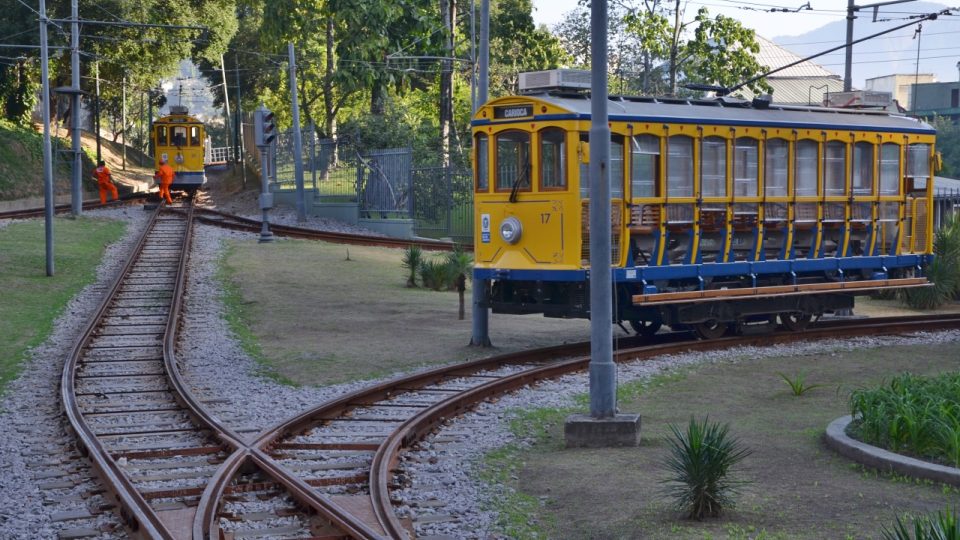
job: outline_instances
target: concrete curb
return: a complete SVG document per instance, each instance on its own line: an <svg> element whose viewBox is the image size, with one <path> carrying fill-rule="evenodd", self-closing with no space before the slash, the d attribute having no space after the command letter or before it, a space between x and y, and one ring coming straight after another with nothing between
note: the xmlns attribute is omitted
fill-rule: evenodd
<svg viewBox="0 0 960 540"><path fill-rule="evenodd" d="M848 415L837 419L830 423L826 430L824 437L827 446L842 455L859 463L884 471L891 471L908 476L925 479L952 485L960 486L960 469L934 464L898 454L873 446L861 442L851 438L846 433L846 429L853 419Z"/></svg>

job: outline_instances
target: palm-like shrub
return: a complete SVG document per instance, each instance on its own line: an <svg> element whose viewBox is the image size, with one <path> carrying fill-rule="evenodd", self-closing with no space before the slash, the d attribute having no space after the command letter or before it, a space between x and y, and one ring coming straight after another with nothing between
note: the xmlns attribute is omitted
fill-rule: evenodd
<svg viewBox="0 0 960 540"><path fill-rule="evenodd" d="M892 531L885 528L882 532L883 540L960 540L960 522L956 513L948 509L944 512L939 512L934 516L921 516L914 519L913 535L898 516L896 525Z"/></svg>
<svg viewBox="0 0 960 540"><path fill-rule="evenodd" d="M934 247L935 261L927 268L927 276L933 285L929 287L903 289L903 300L911 307L918 309L934 309L955 298L960 290L960 247L960 220L954 220L938 229L934 238Z"/></svg>
<svg viewBox="0 0 960 540"><path fill-rule="evenodd" d="M407 287L416 287L416 277L421 265L423 261L423 255L422 248L418 245L412 243L405 251L402 258L402 266L408 271L407 282Z"/></svg>
<svg viewBox="0 0 960 540"><path fill-rule="evenodd" d="M447 287L449 271L445 261L437 259L428 259L421 262L419 269L421 281L424 287L437 291Z"/></svg>
<svg viewBox="0 0 960 540"><path fill-rule="evenodd" d="M448 268L448 287L452 289L456 287L457 279L462 275L467 279L472 278L473 259L472 255L464 250L459 244L455 244L454 249L446 254L446 264Z"/></svg>
<svg viewBox="0 0 960 540"><path fill-rule="evenodd" d="M670 425L673 437L668 440L671 449L664 465L671 475L663 482L669 485L668 492L673 498L676 509L690 518L718 517L724 508L734 507L733 497L739 486L746 482L728 479L729 470L749 455L751 451L730 435L728 425L712 422L706 418L699 422L692 417L684 433L676 425Z"/></svg>

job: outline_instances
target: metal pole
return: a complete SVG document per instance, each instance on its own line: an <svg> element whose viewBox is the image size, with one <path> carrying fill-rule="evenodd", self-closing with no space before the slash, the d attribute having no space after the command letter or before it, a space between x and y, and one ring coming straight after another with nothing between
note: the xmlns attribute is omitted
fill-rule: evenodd
<svg viewBox="0 0 960 540"><path fill-rule="evenodd" d="M230 143L233 137L230 128L231 124L228 88L225 69L224 55L221 53L221 69L223 89L224 105L224 109L226 121L225 125L227 126L227 140L226 142L228 146L232 146Z"/></svg>
<svg viewBox="0 0 960 540"><path fill-rule="evenodd" d="M127 132L126 119L126 80L124 76L122 79L122 96L121 119L121 124L123 140L122 151L122 170L126 170L126 155L127 145L126 136Z"/></svg>
<svg viewBox="0 0 960 540"><path fill-rule="evenodd" d="M269 228L268 211L272 206L272 194L269 192L267 164L269 146L260 147L261 157L261 168L262 190L260 197L260 204L262 212L262 225L260 237L258 241L259 243L273 242L273 236Z"/></svg>
<svg viewBox="0 0 960 540"><path fill-rule="evenodd" d="M848 0L846 20L846 38L845 59L844 82L843 90L848 93L852 88L852 44L853 38L854 12L856 8L854 0Z"/></svg>
<svg viewBox="0 0 960 540"><path fill-rule="evenodd" d="M489 312L487 306L488 298L489 280L475 278L472 283L472 329L471 346L489 347L493 345L489 338ZM487 102L488 98L489 70L489 0L481 0L479 71L478 93L476 107Z"/></svg>
<svg viewBox="0 0 960 540"><path fill-rule="evenodd" d="M242 181L242 188L246 189L246 170L244 156L243 126L242 121L241 94L239 71L238 53L235 53L236 106L235 143L235 149L234 158L238 159L241 167Z"/></svg>
<svg viewBox="0 0 960 540"><path fill-rule="evenodd" d="M72 134L72 149L73 155L71 201L72 216L77 217L82 214L82 177L80 111L80 84L78 0L71 0L71 70Z"/></svg>
<svg viewBox="0 0 960 540"><path fill-rule="evenodd" d="M910 110L915 113L918 109L916 100L917 98L917 92L919 72L920 51L922 34L922 24L921 22L916 30L915 35L917 39L917 53L915 69L915 80L911 99Z"/></svg>
<svg viewBox="0 0 960 540"><path fill-rule="evenodd" d="M99 67L99 62L95 62L95 121L94 125L95 129L96 153L96 158L98 162L102 159L101 149L100 128L100 90Z"/></svg>
<svg viewBox="0 0 960 540"><path fill-rule="evenodd" d="M612 357L612 304L611 259L610 144L611 132L608 125L607 34L607 0L593 0L591 7L591 98L590 159L589 167L590 185L589 219L590 269L589 275L591 331L590 396L591 416L595 418L608 418L616 415L616 369Z"/></svg>
<svg viewBox="0 0 960 540"><path fill-rule="evenodd" d="M313 122L311 121L308 126L308 130L310 139L309 143L310 149L310 164L312 180L312 186L315 198L318 194L316 163L316 141L317 139L315 126Z"/></svg>
<svg viewBox="0 0 960 540"><path fill-rule="evenodd" d="M153 89L147 91L148 111L148 115L146 124L147 134L147 152L149 157L155 160L152 126L153 110L153 98L154 100Z"/></svg>
<svg viewBox="0 0 960 540"><path fill-rule="evenodd" d="M475 113L478 107L476 94L477 86L477 72L476 35L476 0L471 0L470 22L471 34L470 59L471 57L471 112Z"/></svg>
<svg viewBox="0 0 960 540"><path fill-rule="evenodd" d="M46 276L54 276L54 262L53 249L54 245L53 232L54 202L52 164L52 154L50 128L50 97L48 66L48 54L47 21L45 0L39 0L39 12L40 20L39 24L41 55L42 105L43 129L43 163L45 214Z"/></svg>
<svg viewBox="0 0 960 540"><path fill-rule="evenodd" d="M304 179L304 175L302 159L302 137L300 124L296 82L296 68L294 47L292 42L288 42L288 47L290 87L293 117L294 155L295 179L297 196L297 200L296 204L297 208L298 222L304 222L306 218Z"/></svg>

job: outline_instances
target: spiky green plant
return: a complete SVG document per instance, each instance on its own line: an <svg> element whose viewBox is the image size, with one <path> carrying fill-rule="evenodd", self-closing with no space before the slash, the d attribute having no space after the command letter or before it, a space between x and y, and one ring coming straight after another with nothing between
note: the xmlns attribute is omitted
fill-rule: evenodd
<svg viewBox="0 0 960 540"><path fill-rule="evenodd" d="M454 249L446 254L446 263L448 267L448 287L452 289L456 287L457 279L462 275L467 279L472 278L473 258L471 254L464 251L461 245L455 243Z"/></svg>
<svg viewBox="0 0 960 540"><path fill-rule="evenodd" d="M667 493L673 497L675 508L689 518L719 517L723 510L734 506L733 496L744 482L728 478L729 470L753 452L730 435L728 424L710 422L708 418L698 421L691 417L685 433L676 426L670 425L673 437L668 439L670 451L664 464L671 476L662 482L669 485Z"/></svg>
<svg viewBox="0 0 960 540"><path fill-rule="evenodd" d="M883 540L960 540L960 521L956 512L947 509L934 515L926 515L917 517L913 522L913 534L898 516L893 530L888 530L885 526L882 532Z"/></svg>
<svg viewBox="0 0 960 540"><path fill-rule="evenodd" d="M823 385L819 384L806 384L805 379L806 375L802 370L792 378L781 372L777 372L790 388L794 396L801 396L808 391Z"/></svg>
<svg viewBox="0 0 960 540"><path fill-rule="evenodd" d="M416 277L423 261L423 255L422 248L416 244L411 244L404 252L401 262L403 267L408 271L407 282L406 286L411 288L416 287Z"/></svg>
<svg viewBox="0 0 960 540"><path fill-rule="evenodd" d="M431 289L437 291L441 290L447 286L447 282L449 270L445 260L436 259L427 259L422 261L419 267L420 278L423 286Z"/></svg>
<svg viewBox="0 0 960 540"><path fill-rule="evenodd" d="M936 231L934 239L934 261L927 269L927 277L934 284L929 287L925 287L902 289L903 301L908 305L916 309L934 309L957 297L960 287L960 220L953 220Z"/></svg>

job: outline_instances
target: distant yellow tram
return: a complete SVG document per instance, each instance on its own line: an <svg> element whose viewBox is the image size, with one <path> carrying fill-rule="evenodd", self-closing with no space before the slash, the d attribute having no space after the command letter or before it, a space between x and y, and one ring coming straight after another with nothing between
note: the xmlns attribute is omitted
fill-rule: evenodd
<svg viewBox="0 0 960 540"><path fill-rule="evenodd" d="M727 98L697 100L613 96L609 97L612 251L615 322L628 322L640 333L653 333L663 324L714 336L747 323L779 320L783 326L801 330L813 317L853 306L853 296L880 289L928 285L923 271L932 261L932 217L935 131L930 125L905 116L878 112L791 106ZM587 93L558 90L494 99L479 108L472 122L474 144L475 278L490 282L489 307L500 313L537 313L557 317L589 317L589 250L589 164L590 99Z"/></svg>
<svg viewBox="0 0 960 540"><path fill-rule="evenodd" d="M159 168L161 160L166 160L176 173L170 189L186 191L191 194L206 184L205 168L206 136L204 124L196 118L189 115L186 106L171 106L169 114L154 121L151 130L151 135L154 147L155 170Z"/></svg>

